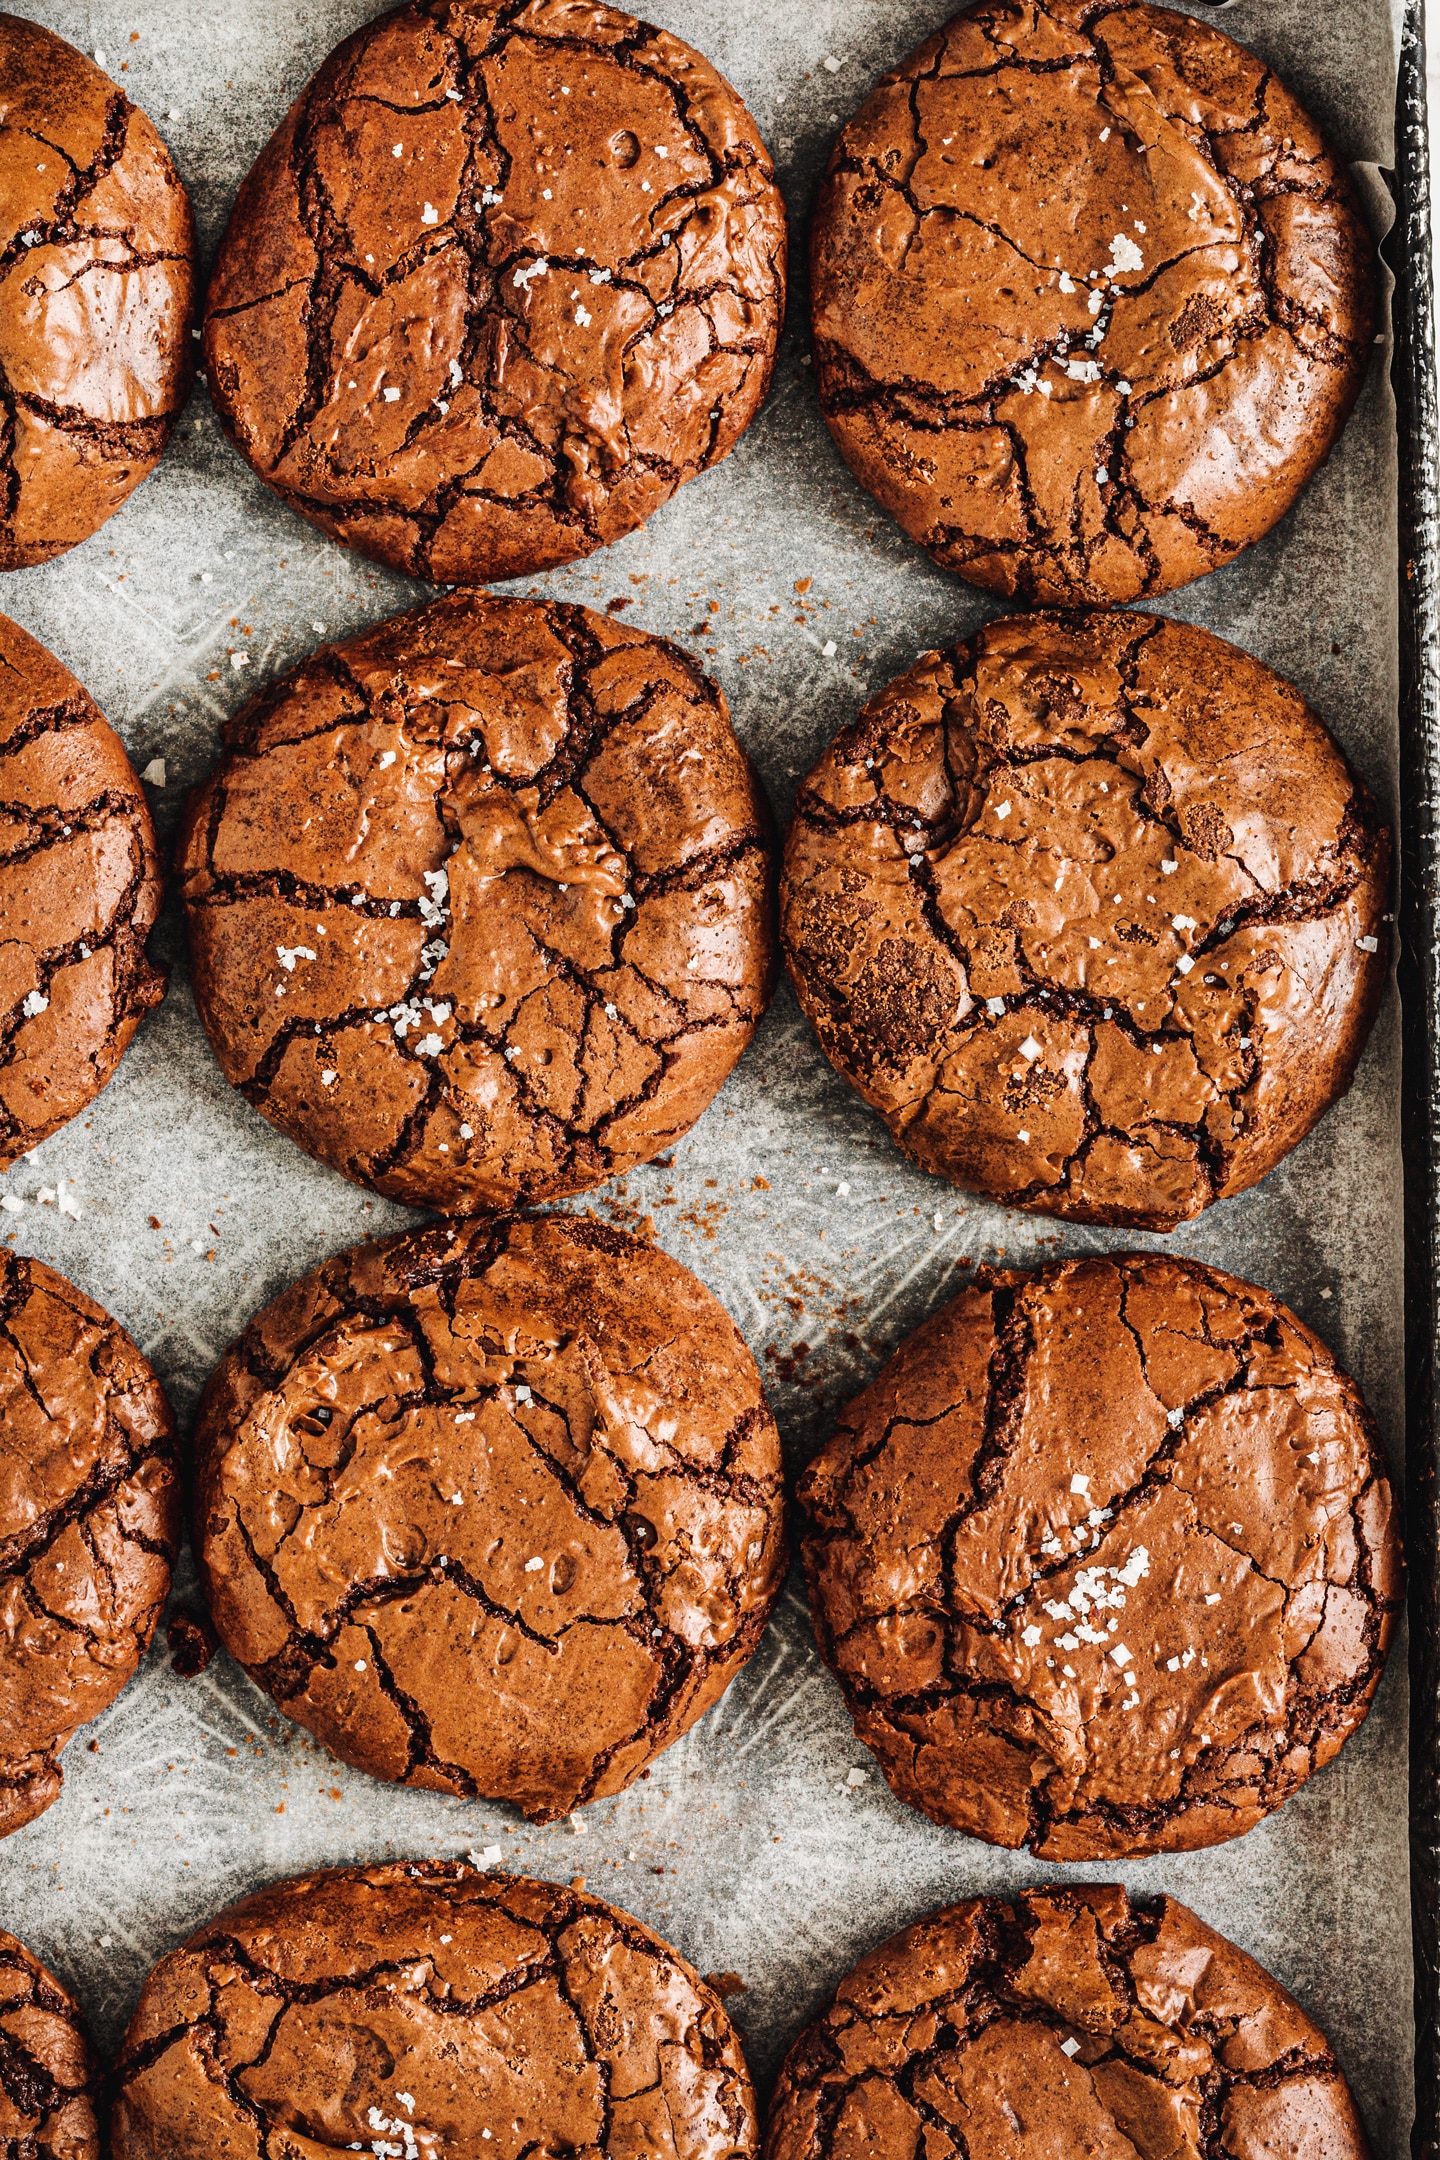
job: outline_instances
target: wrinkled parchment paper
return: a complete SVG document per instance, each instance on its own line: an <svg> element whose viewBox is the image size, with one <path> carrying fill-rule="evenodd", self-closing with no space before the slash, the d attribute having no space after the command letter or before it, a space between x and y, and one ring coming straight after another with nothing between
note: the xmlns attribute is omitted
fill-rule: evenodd
<svg viewBox="0 0 1440 2160"><path fill-rule="evenodd" d="M528 1828L508 1810L384 1787L331 1762L221 1655L200 1679L177 1680L160 1646L116 1705L71 1745L60 1803L0 1847L0 1917L76 1988L104 2047L117 2042L146 1969L193 1926L256 1884L318 1864L501 1847L504 1866L588 1884L660 1930L704 1971L738 1972L748 1992L729 1998L763 2087L791 2039L860 1952L938 1902L1042 1879L1043 1867L933 1827L892 1798L853 1736L793 1580L767 1638L724 1701L627 1796L589 1810L585 1830ZM721 681L783 825L794 786L833 731L921 650L968 632L998 606L931 566L863 495L829 445L805 365L804 235L814 186L835 130L882 72L948 14L940 0L652 0L650 15L703 48L747 98L779 162L793 219L794 301L773 395L736 455L611 551L527 588L598 606L624 598L629 620L698 648ZM656 1237L722 1297L764 1365L793 1469L814 1450L832 1410L963 1277L955 1263L1152 1242L1009 1214L922 1177L825 1064L783 987L751 1052L675 1158L585 1202L620 1223L653 1216ZM417 1219L346 1184L282 1140L222 1081L192 1007L173 908L158 933L173 984L97 1105L0 1182L26 1205L4 1228L105 1303L135 1333L186 1419L210 1368L248 1317L295 1275L349 1242ZM160 469L95 539L57 563L0 582L0 603L81 676L124 736L137 769L163 756L168 784L150 791L165 835L242 699L316 646L427 596L315 534L269 495L224 443L200 387ZM1410 2117L1411 1974L1405 1848L1405 1672L1399 1649L1365 1730L1300 1797L1242 1841L1210 1852L1079 1872L1173 1892L1259 1957L1320 2019L1353 2081L1379 2160L1400 2160ZM1230 567L1160 604L1243 645L1296 681L1386 802L1396 798L1395 444L1385 345L1339 449L1280 528ZM1170 1241L1272 1288L1323 1334L1361 1381L1398 1468L1402 1434L1398 1012L1390 997L1351 1094L1269 1180ZM378 10L371 0L31 0L30 13L94 53L162 128L192 192L208 261L240 179L295 94L338 39ZM1396 53L1392 0L1239 0L1214 19L1279 68L1356 165L1377 234L1385 229ZM42 1187L72 1195L78 1220L36 1200Z"/></svg>

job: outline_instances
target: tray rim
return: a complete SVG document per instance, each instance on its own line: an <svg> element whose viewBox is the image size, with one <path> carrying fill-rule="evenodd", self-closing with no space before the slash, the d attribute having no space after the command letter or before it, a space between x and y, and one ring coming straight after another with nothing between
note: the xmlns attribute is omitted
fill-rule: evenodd
<svg viewBox="0 0 1440 2160"><path fill-rule="evenodd" d="M1396 276L1392 377L1397 406L1401 558L1399 567L1400 771L1408 781L1400 821L1400 947L1398 982L1402 1005L1402 1133L1406 1372L1409 1664L1410 1687L1409 1828L1416 2054L1412 2153L1420 2160L1440 2155L1440 1455L1435 1390L1440 1363L1440 419L1437 404L1424 0L1405 0L1397 89L1395 190L1398 219L1387 248Z"/></svg>

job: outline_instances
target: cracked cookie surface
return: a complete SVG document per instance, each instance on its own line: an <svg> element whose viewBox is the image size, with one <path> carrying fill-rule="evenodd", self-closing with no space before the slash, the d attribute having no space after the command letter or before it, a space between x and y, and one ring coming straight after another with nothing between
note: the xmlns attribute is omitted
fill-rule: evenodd
<svg viewBox="0 0 1440 2160"><path fill-rule="evenodd" d="M1393 1498L1370 1416L1322 1342L1273 1297L1214 1268L1158 1254L1062 1262L1032 1276L1002 1272L964 1293L919 1329L849 1408L798 1488L807 1523L802 1545L818 1642L846 1694L858 1732L900 1797L941 1823L1052 1860L1096 1859L1212 1845L1248 1831L1333 1757L1368 1712L1401 1605L1400 1553Z"/></svg>
<svg viewBox="0 0 1440 2160"><path fill-rule="evenodd" d="M70 1995L19 1940L0 1930L0 2149L20 2160L99 2160L102 2150L99 2120L100 2075L80 2010Z"/></svg>
<svg viewBox="0 0 1440 2160"><path fill-rule="evenodd" d="M232 438L260 476L293 507L336 538L409 574L461 585L503 579L570 562L638 527L679 487L730 453L769 387L784 309L786 234L784 207L755 124L729 84L680 39L591 0L430 0L385 14L338 47L277 131L241 189L208 294L204 336L211 394Z"/></svg>
<svg viewBox="0 0 1440 2160"><path fill-rule="evenodd" d="M1044 2156L1083 2153L1115 2160L1264 2160L1279 2153L1323 2152L1332 2160L1367 2160L1368 2145L1352 2095L1324 2033L1265 1969L1172 1898L1132 1902L1122 1887L1087 1885L974 1900L936 1911L869 1953L841 1983L831 2004L795 2043L781 2073L767 2131L766 2160L836 2160L861 2151L874 2160L965 2160L966 2155Z"/></svg>
<svg viewBox="0 0 1440 2160"><path fill-rule="evenodd" d="M775 958L767 806L730 723L723 692L677 647L579 607L457 594L314 656L229 725L230 755L191 803L178 855L198 1005L225 1074L283 1133L359 1182L413 1205L466 1214L579 1192L658 1154L694 1124L750 1040L771 991Z"/></svg>
<svg viewBox="0 0 1440 2160"><path fill-rule="evenodd" d="M639 1922L592 1895L519 1876L479 1875L458 1862L421 1861L324 1872L261 1889L201 1928L155 1967L146 1982L120 2056L112 2131L114 2160L210 2160L214 2154L286 2160L356 2149L408 2160L484 2154L510 2160L541 2152L620 2160L651 2153L673 2160L750 2160L759 2150L754 2097L737 2036L719 2000L680 1955Z"/></svg>
<svg viewBox="0 0 1440 2160"><path fill-rule="evenodd" d="M785 851L780 924L789 971L826 1054L923 1168L1010 1205L1112 1226L1164 1231L1262 1179L1348 1087L1385 987L1390 841L1365 788L1294 687L1246 654L1198 628L1140 614L1005 618L947 652L926 654L841 731L801 787Z"/></svg>
<svg viewBox="0 0 1440 2160"><path fill-rule="evenodd" d="M165 994L165 975L145 957L145 941L159 911L162 883L149 807L122 744L84 688L46 649L11 620L0 615L0 1067L0 1168L7 1168L85 1108L109 1081L142 1018Z"/></svg>
<svg viewBox="0 0 1440 2160"><path fill-rule="evenodd" d="M1125 602L1169 591L1224 563L1272 528L1331 449L1360 390L1373 342L1373 248L1348 175L1302 108L1266 66L1223 34L1170 8L1103 0L990 0L958 15L882 81L836 142L812 229L812 323L817 387L829 429L857 478L938 562L978 585L1047 606Z"/></svg>
<svg viewBox="0 0 1440 2160"><path fill-rule="evenodd" d="M679 1262L588 1217L557 1216L434 1229L347 1252L300 1281L257 1318L211 1380L197 1429L196 1545L212 1613L224 1643L282 1708L342 1758L385 1780L516 1803L539 1822L621 1790L716 1701L758 1644L786 1569L779 1440L752 1357L726 1312Z"/></svg>
<svg viewBox="0 0 1440 2160"><path fill-rule="evenodd" d="M0 570L45 562L91 536L155 467L192 383L190 330L195 298L195 240L189 200L156 127L87 56L37 23L4 13L0 18Z"/></svg>
<svg viewBox="0 0 1440 2160"><path fill-rule="evenodd" d="M0 1835L6 1835L46 1810L61 1793L60 1753L77 1728L107 1708L134 1673L155 1632L178 1546L181 1503L172 1418L159 1382L127 1334L104 1310L42 1262L0 1254L0 1735Z"/></svg>

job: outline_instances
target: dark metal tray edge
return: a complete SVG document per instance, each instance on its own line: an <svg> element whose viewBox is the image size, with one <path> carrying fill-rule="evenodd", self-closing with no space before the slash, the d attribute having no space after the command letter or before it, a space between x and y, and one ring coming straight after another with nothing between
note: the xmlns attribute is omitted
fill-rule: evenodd
<svg viewBox="0 0 1440 2160"><path fill-rule="evenodd" d="M1400 468L1400 654L1401 844L1399 984L1403 1018L1402 1148L1404 1166L1409 1656L1412 1706L1409 1784L1411 1881L1416 2036L1414 2154L1421 2160L1440 2155L1440 1469L1434 1383L1440 1366L1440 834L1440 595L1437 591L1440 496L1423 0L1407 0L1400 55L1396 123L1396 223L1385 249L1396 275L1393 370Z"/></svg>

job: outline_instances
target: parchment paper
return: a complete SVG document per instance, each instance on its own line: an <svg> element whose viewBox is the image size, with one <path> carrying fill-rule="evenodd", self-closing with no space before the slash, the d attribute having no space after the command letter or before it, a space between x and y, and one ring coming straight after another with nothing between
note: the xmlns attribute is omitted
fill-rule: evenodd
<svg viewBox="0 0 1440 2160"><path fill-rule="evenodd" d="M158 1648L116 1705L71 1745L62 1800L0 1847L0 1917L76 1988L105 2047L117 2042L146 1969L194 1925L258 1883L317 1864L501 1846L506 1866L588 1884L658 1928L703 1970L739 1972L749 1992L729 1999L763 2088L786 2046L859 1953L937 1902L1044 1878L1043 1867L933 1827L894 1800L854 1738L793 1580L767 1638L725 1700L627 1796L590 1809L585 1831L528 1829L511 1811L385 1787L332 1763L223 1657L185 1683ZM704 49L749 101L782 168L793 222L794 304L773 396L736 455L615 549L528 588L604 607L701 650L722 681L783 825L795 783L833 731L921 650L970 631L997 606L929 565L859 490L828 443L805 364L805 220L829 140L880 72L947 16L948 0L652 0L648 13ZM1157 1242L1058 1226L984 1205L914 1171L828 1066L783 988L751 1052L676 1156L587 1203L622 1223L653 1216L656 1236L724 1299L765 1367L793 1469L815 1448L831 1411L963 1277L955 1262ZM71 1275L134 1331L186 1419L209 1369L252 1312L299 1272L349 1242L417 1219L346 1184L279 1138L222 1080L193 1011L173 909L158 933L173 983L95 1108L0 1181L26 1202L13 1242ZM140 767L163 755L169 783L150 792L167 836L186 788L213 763L221 719L323 639L362 627L426 595L316 535L265 491L223 441L200 387L160 469L95 539L55 564L0 580L0 605L48 644L98 696ZM1173 1892L1259 1957L1318 2016L1350 2074L1380 2160L1400 2160L1410 2118L1411 1974L1406 1880L1404 1651L1398 1647L1368 1725L1298 1799L1240 1842L1199 1854L1077 1872ZM1296 681L1386 802L1396 798L1395 442L1384 344L1339 449L1282 526L1237 562L1162 604L1240 643ZM1350 1095L1268 1181L1169 1241L1273 1288L1322 1333L1361 1381L1399 1469L1402 1403L1398 1014L1390 997ZM31 13L104 60L163 129L192 193L208 260L239 181L287 105L338 38L378 11L372 0L31 1ZM1240 0L1217 19L1285 73L1359 171L1377 233L1385 230L1396 46L1391 0ZM62 1185L80 1209L74 1220L35 1197Z"/></svg>

